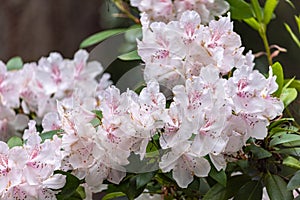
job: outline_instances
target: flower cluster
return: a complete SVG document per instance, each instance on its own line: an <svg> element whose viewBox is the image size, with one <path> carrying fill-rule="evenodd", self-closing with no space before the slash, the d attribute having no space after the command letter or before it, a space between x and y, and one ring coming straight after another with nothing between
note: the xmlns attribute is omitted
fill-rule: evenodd
<svg viewBox="0 0 300 200"><path fill-rule="evenodd" d="M214 16L219 16L225 13L229 8L229 4L224 0L173 0L175 1L169 0L130 0L131 5L138 8L140 12L144 12L148 14L151 21L159 21L168 22L174 20L179 19L184 11L190 10L194 10L200 14L201 16L202 23L208 23L216 17Z"/></svg>
<svg viewBox="0 0 300 200"><path fill-rule="evenodd" d="M121 94L117 88L112 86L98 93L96 97L100 104L93 108L101 112L102 116L99 123L94 125L90 123L97 115L87 109L87 105L79 104L75 97L72 102L63 101L58 103L58 109L59 115L46 116L45 118L48 122L52 121L52 124L60 124L59 128L65 131L62 138L62 148L64 153L63 166L63 170L72 170L73 174L81 179L85 178L87 185L91 191L96 192L101 191L103 187L102 180L108 180L113 183L118 183L123 179L126 174L125 166L129 163L128 158L131 153L139 154L142 159L145 154L148 142L155 133L156 129L163 128L162 119L165 114L166 101L164 95L159 92L159 87L157 82L150 82L147 87L143 89L139 95L130 90Z"/></svg>
<svg viewBox="0 0 300 200"><path fill-rule="evenodd" d="M138 42L138 52L145 64L145 72L144 77L146 81L153 79L158 80L160 84L166 87L171 88L178 84L184 84L186 80L194 76L198 76L202 67L210 66L218 69L221 74L226 74L235 67L246 65L252 65L252 58L250 52L247 57L242 54L244 49L241 45L241 41L239 35L233 31L233 25L230 21L230 17L221 17L218 21L212 20L208 26L201 25L201 20L199 14L194 11L186 11L181 17L179 21L172 21L167 24L160 22L149 23L148 15L144 14L141 19L143 27L143 40Z"/></svg>
<svg viewBox="0 0 300 200"><path fill-rule="evenodd" d="M60 149L61 145L61 140L56 136L51 140L42 141L35 127L35 121L30 121L28 130L25 130L23 139L27 142L22 146L17 146L10 149L6 143L0 141L0 199L56 199L55 195L59 192L51 190L53 189L60 189L66 184L65 176L60 174L54 174L54 171L60 169L62 156Z"/></svg>
<svg viewBox="0 0 300 200"><path fill-rule="evenodd" d="M94 79L98 75L102 73L102 66L97 62L91 62L87 63L88 54L85 50L80 50L75 55L73 60L63 59L61 55L57 53L51 53L49 57L44 57L40 59L38 63L26 63L21 70L11 71L7 71L5 64L1 61L0 66L0 126L1 140L7 140L11 136L15 135L26 127L29 120L28 116L34 114L36 118L36 120L40 122L44 115L50 112L56 111L56 101L70 98L75 90L81 91L83 97L93 97L97 90L101 90L110 84L108 80L107 75L103 77L103 81L99 83Z"/></svg>
<svg viewBox="0 0 300 200"><path fill-rule="evenodd" d="M145 63L145 81L155 79L162 85L173 90L174 98L167 112L169 116L164 121L164 132L160 138L160 144L163 149L172 149L163 156L159 166L165 173L173 169L173 176L180 187L186 187L193 179L193 175L200 176L206 176L210 169L210 165L204 157L208 155L217 170L226 168L226 155L230 155L240 150L250 137L262 139L267 135L267 128L269 121L282 113L284 104L278 99L270 95L278 89L271 68L267 79L256 70L253 69L253 57L250 51L246 56L242 55L243 50L239 36L232 30L233 26L228 17L222 17L217 21L211 21L208 26L200 25L200 16L194 11L187 11L182 14L180 21L172 21L167 24L160 22L149 23L145 14L142 18L143 28L143 41L138 42L138 51ZM228 77L228 73L234 69L232 76Z"/></svg>
<svg viewBox="0 0 300 200"><path fill-rule="evenodd" d="M2 135L8 133L13 126L17 130L25 129L29 120L29 128L23 133L24 145L10 148L4 142L0 142L0 196L5 199L56 199L54 189L60 189L65 183L65 177L54 170L69 171L80 180L84 180L87 191L98 192L102 190L104 179L117 185L125 176L130 156L135 153L142 160L148 156L147 148L154 136L159 136L160 156L158 167L164 172L172 171L173 177L181 188L186 188L192 181L194 176L206 177L212 167L208 158L217 170L225 169L228 155L233 155L242 148L250 137L262 139L266 136L269 123L283 112L283 103L271 95L278 89L271 68L267 78L253 68L253 56L250 52L244 55L239 35L233 31L233 25L228 17L220 17L218 21L213 20L207 25L201 25L201 20L206 23L212 16L206 18L201 16L195 11L181 12L181 6L190 6L194 9L204 9L209 6L228 5L222 1L170 1L171 5L175 4L181 19L166 23L162 22L150 22L149 15L143 14L142 18L143 40L138 42L138 52L145 64L144 76L147 84L139 94L129 89L123 93L109 82L109 75L105 75L98 82L96 78L103 70L99 62L87 62L88 53L82 50L76 53L73 60L64 60L61 55L54 53L36 63L25 64L22 70L8 72L4 64L0 62L0 126ZM30 121L28 115L33 113L43 129L42 134L50 131L59 132L59 137L55 134L53 139L43 141L36 129L36 122ZM165 96L160 90L160 84L173 92L172 102L168 102ZM147 4L143 1L131 1L133 5L151 7L153 2ZM159 1L164 5L169 1ZM157 6L162 9L168 6Z"/></svg>

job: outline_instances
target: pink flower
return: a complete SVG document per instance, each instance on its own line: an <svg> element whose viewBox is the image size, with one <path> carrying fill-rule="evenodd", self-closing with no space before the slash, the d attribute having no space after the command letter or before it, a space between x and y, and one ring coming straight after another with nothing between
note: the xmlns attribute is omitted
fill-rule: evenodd
<svg viewBox="0 0 300 200"><path fill-rule="evenodd" d="M251 55L244 56L242 53L244 49L241 45L240 36L233 31L233 25L230 21L230 17L222 17L217 21L213 20L206 26L200 24L200 15L195 11L187 11L181 14L180 20L176 21L172 21L167 24L160 22L154 22L150 24L146 16L144 14L141 19L143 27L143 40L138 42L138 52L145 64L144 77L146 81L154 79L167 88L171 89L176 85L181 85L185 83L185 80L192 78L194 76L199 76L201 68L210 66L217 68L221 74L225 75L234 67L245 65L252 65Z"/></svg>

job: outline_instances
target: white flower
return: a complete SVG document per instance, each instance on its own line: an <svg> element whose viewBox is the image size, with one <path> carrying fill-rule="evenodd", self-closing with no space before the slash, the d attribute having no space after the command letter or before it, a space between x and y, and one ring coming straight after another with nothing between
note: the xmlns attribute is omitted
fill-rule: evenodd
<svg viewBox="0 0 300 200"><path fill-rule="evenodd" d="M213 20L206 26L200 24L200 18L198 13L194 11L186 11L181 16L180 20L176 21L172 21L167 24L160 22L154 22L149 25L149 21L144 14L142 18L143 32L143 40L138 42L138 52L145 64L144 78L147 81L154 79L164 86L170 89L177 85L184 84L186 80L199 75L202 68L210 66L218 69L221 74L225 75L234 67L241 65L252 65L250 55L244 56L242 53L244 49L241 45L241 40L238 34L233 31L233 26L229 16L225 17L220 17L218 21Z"/></svg>
<svg viewBox="0 0 300 200"><path fill-rule="evenodd" d="M19 94L21 86L21 82L22 78L21 76L16 76L17 72L15 72L7 71L6 65L1 61L0 62L0 104L1 104L8 107L15 108L19 107Z"/></svg>
<svg viewBox="0 0 300 200"><path fill-rule="evenodd" d="M205 158L197 156L190 151L190 143L186 142L172 148L170 152L167 153L163 156L159 165L163 172L168 172L173 169L173 177L181 188L187 188L192 181L194 175L201 177L206 177L210 170L210 164Z"/></svg>
<svg viewBox="0 0 300 200"><path fill-rule="evenodd" d="M138 8L140 12L146 12L149 16L151 21L161 21L168 22L172 20L179 19L184 12L188 10L194 10L200 13L201 18L203 23L207 23L215 18L215 16L219 16L225 13L229 8L229 4L224 0L177 0L173 1L169 0L130 0L131 5Z"/></svg>

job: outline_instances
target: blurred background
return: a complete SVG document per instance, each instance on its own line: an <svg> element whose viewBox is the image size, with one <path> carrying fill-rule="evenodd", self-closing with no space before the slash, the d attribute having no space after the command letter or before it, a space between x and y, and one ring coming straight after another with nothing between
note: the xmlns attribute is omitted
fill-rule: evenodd
<svg viewBox="0 0 300 200"><path fill-rule="evenodd" d="M0 25L1 29L0 36L0 59L5 62L14 56L21 56L25 62L36 61L42 56L47 56L49 52L56 51L61 53L66 57L72 57L74 53L78 50L80 42L86 37L102 30L117 27L126 27L134 22L120 17L114 17L118 14L118 10L111 0L12 0L1 0L0 7ZM288 53L282 53L274 59L281 62L285 70L285 74L289 77L297 76L300 79L300 51L285 29L283 23L288 23L297 34L298 30L293 16L300 13L300 0L290 0L296 6L293 8L288 4L286 0L281 0L276 11L276 19L271 22L268 31L270 44L276 44L287 49ZM245 24L240 22L235 22L235 30L242 35L243 46L248 50L252 49L255 52L263 51L263 47L258 34ZM257 60L259 66L266 66L266 61L263 57ZM261 67L263 71L267 67Z"/></svg>

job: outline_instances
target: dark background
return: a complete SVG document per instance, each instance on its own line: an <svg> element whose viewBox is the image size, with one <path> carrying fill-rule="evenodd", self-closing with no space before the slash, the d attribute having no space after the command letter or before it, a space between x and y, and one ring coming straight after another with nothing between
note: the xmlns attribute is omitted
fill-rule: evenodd
<svg viewBox="0 0 300 200"><path fill-rule="evenodd" d="M129 20L117 19L112 16L118 12L110 0L1 0L0 7L0 59L5 62L14 56L21 56L25 62L36 61L42 56L47 56L49 52L56 51L60 52L66 57L72 57L74 53L78 50L80 42L85 38L92 34L105 29L129 25ZM273 60L280 61L284 67L285 74L289 77L297 76L300 79L300 50L292 40L283 25L284 21L288 23L297 34L297 28L293 16L300 14L300 0L292 0L296 8L292 8L285 0L281 0L276 10L276 19L272 20L268 29L269 41L270 44L276 44L287 49L288 53L282 53ZM264 49L258 34L245 24L240 22L235 22L235 30L242 35L243 46L248 50L252 49L255 52L263 51ZM266 69L267 64L265 58L261 58L257 60L259 68Z"/></svg>

